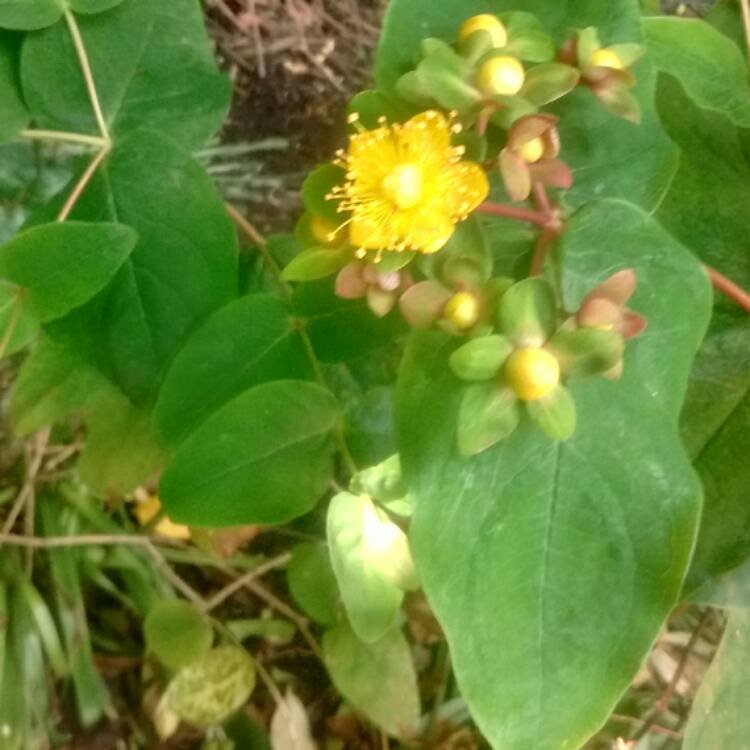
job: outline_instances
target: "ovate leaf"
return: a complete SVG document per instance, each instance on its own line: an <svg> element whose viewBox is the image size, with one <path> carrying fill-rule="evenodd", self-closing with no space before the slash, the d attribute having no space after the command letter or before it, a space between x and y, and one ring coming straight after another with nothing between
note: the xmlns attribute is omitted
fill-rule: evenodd
<svg viewBox="0 0 750 750"><path fill-rule="evenodd" d="M10 29L26 31L40 29L55 23L62 15L64 6L62 0L0 0L0 27Z"/></svg>
<svg viewBox="0 0 750 750"><path fill-rule="evenodd" d="M601 201L571 217L562 241L564 305L575 311L586 294L616 268L636 267L640 283L631 306L649 319L648 331L627 345L623 378L618 383L594 378L569 385L579 418L576 431L566 443L554 443L525 419L509 438L471 460L457 455L455 432L461 389L445 370L452 341L421 334L411 344L403 366L397 404L402 463L415 504L411 530L414 555L425 590L447 635L458 684L480 728L494 746L506 750L556 750L580 747L604 722L633 677L678 596L696 534L702 490L678 437L677 424L691 362L708 323L711 296L707 278L693 256L639 208L617 201ZM607 247L606 265L592 249Z"/></svg>
<svg viewBox="0 0 750 750"><path fill-rule="evenodd" d="M396 622L404 592L393 581L386 577L369 556L368 522L370 527L377 523L376 511L369 497L343 492L332 498L327 517L327 534L333 568L336 575L344 604L354 631L361 640L371 643L379 639Z"/></svg>
<svg viewBox="0 0 750 750"><path fill-rule="evenodd" d="M268 294L255 294L238 299L216 311L188 340L173 361L165 377L154 412L154 423L158 435L167 445L176 445L220 406L252 386L263 382L285 378L304 378L309 375L310 367L298 330L281 300Z"/></svg>
<svg viewBox="0 0 750 750"><path fill-rule="evenodd" d="M399 628L392 628L384 636L374 643L366 644L359 640L351 628L344 623L325 633L322 642L325 664L336 687L346 700L358 709L374 723L390 734L407 738L417 733L420 712L419 697L415 671L408 643Z"/></svg>
<svg viewBox="0 0 750 750"><path fill-rule="evenodd" d="M255 665L247 652L234 646L219 646L206 653L199 659L181 669L169 684L166 694L167 705L182 719L194 725L205 728L220 723L245 704L255 685Z"/></svg>
<svg viewBox="0 0 750 750"><path fill-rule="evenodd" d="M10 406L10 417L14 432L18 435L26 435L52 424L89 404L103 392L113 387L99 371L85 362L70 348L44 337L37 347L25 361L14 384Z"/></svg>
<svg viewBox="0 0 750 750"><path fill-rule="evenodd" d="M339 592L328 549L325 544L313 543L303 543L294 547L291 559L287 568L287 580L291 596L306 615L325 625L333 625L339 620Z"/></svg>
<svg viewBox="0 0 750 750"><path fill-rule="evenodd" d="M311 510L326 489L333 472L331 432L339 417L338 405L332 395L317 385L300 381L286 380L258 385L225 404L187 438L177 450L161 481L160 496L169 515L174 521L191 525L220 527L256 523L284 523Z"/></svg>
<svg viewBox="0 0 750 750"><path fill-rule="evenodd" d="M111 223L89 223L70 221L37 226L20 233L0 248L0 276L22 288L24 292L24 304L35 317L44 323L59 318L85 303L106 286L134 249L138 238L136 232L129 227Z"/></svg>
<svg viewBox="0 0 750 750"><path fill-rule="evenodd" d="M690 718L685 731L684 750L707 750L711 748L745 748L750 734L750 717L747 710L747 675L750 668L750 611L746 609L735 609L730 611L722 642L710 668L703 681L692 705Z"/></svg>
<svg viewBox="0 0 750 750"><path fill-rule="evenodd" d="M210 313L237 297L237 243L234 229L214 185L199 165L167 136L142 130L123 139L100 168L75 208L71 218L96 221L108 218L134 227L139 235L139 244L108 286L87 305L55 324L52 334L56 338L69 340L126 393L134 402L141 404L154 398L166 368L186 338Z"/></svg>
<svg viewBox="0 0 750 750"><path fill-rule="evenodd" d="M0 280L0 341L6 341L4 349L0 354L4 356L10 355L24 348L33 340L39 329L39 323L23 302L23 292L13 284Z"/></svg>
<svg viewBox="0 0 750 750"><path fill-rule="evenodd" d="M77 20L105 118L115 136L120 137L137 128L153 128L178 139L187 146L200 146L219 126L226 115L231 89L228 79L218 71L204 29L200 5L190 0L155 2L151 0L126 0L104 16L79 16ZM26 39L23 50L21 70L24 95L38 127L85 133L96 133L96 124L78 60L66 24L58 24ZM89 0L84 4L91 8L104 3Z"/></svg>
<svg viewBox="0 0 750 750"><path fill-rule="evenodd" d="M200 659L210 648L213 638L212 628L206 616L189 603L181 600L166 600L156 603L144 621L144 636L147 647L169 669L176 670Z"/></svg>
<svg viewBox="0 0 750 750"><path fill-rule="evenodd" d="M708 23L699 19L671 17L649 17L644 20L644 29L649 55L658 69L677 78L689 96L698 106L723 113L739 126L747 127L750 123L750 82L748 78L747 61L737 45Z"/></svg>

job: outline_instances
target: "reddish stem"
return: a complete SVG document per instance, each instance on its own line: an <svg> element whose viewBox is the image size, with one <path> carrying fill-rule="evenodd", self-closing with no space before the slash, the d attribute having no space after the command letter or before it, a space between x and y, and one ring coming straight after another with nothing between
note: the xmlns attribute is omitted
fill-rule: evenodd
<svg viewBox="0 0 750 750"><path fill-rule="evenodd" d="M539 182L534 182L533 187L533 193L538 209L548 215L552 215L553 211L550 201L543 183Z"/></svg>
<svg viewBox="0 0 750 750"><path fill-rule="evenodd" d="M543 228L541 235L538 239L532 259L530 271L530 276L539 276L542 272L548 249L560 232L559 228L548 226Z"/></svg>
<svg viewBox="0 0 750 750"><path fill-rule="evenodd" d="M549 217L547 214L531 209L490 202L483 202L477 209L478 213L503 217L524 221L534 224L541 227L545 227L549 221Z"/></svg>
<svg viewBox="0 0 750 750"><path fill-rule="evenodd" d="M734 301L747 312L750 314L750 294L744 290L728 278L710 266L704 266L707 273L715 289Z"/></svg>

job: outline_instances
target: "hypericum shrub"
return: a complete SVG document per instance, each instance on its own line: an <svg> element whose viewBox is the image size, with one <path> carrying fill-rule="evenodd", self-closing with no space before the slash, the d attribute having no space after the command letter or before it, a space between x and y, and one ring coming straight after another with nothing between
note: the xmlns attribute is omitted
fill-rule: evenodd
<svg viewBox="0 0 750 750"><path fill-rule="evenodd" d="M736 285L750 285L747 135L750 93L738 12L724 1L706 21L643 15L635 0L391 0L375 65L375 86L350 102L348 144L307 178L302 190L305 211L292 234L263 239L220 195L190 153L221 125L230 89L212 60L193 0L28 0L25 4L1 2L0 62L0 133L4 139L63 141L89 151L72 181L0 249L0 353L28 350L10 400L10 419L19 436L82 412L89 432L79 475L96 493L120 496L151 483L173 522L198 527L287 523L310 512L328 495L326 543L296 546L288 572L290 594L323 631L323 658L340 693L386 732L408 741L419 737L421 712L416 677L399 619L405 592L421 586L445 633L458 686L480 730L501 750L576 750L604 724L675 606L681 599L732 607L729 636L684 741L687 749L735 748L743 709L715 683L737 683L748 654L736 655L750 626L746 566L749 544L750 298ZM221 723L253 690L254 668L242 653L218 643L199 615L159 608L147 621L148 647L165 666L180 662L155 716L165 736L181 717L204 727ZM240 254L232 219L250 243ZM711 282L732 299L717 298L712 318Z"/></svg>

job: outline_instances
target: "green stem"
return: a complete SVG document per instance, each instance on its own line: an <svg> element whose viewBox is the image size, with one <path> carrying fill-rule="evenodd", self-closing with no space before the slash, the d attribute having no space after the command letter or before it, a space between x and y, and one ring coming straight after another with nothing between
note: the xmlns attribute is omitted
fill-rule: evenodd
<svg viewBox="0 0 750 750"><path fill-rule="evenodd" d="M77 23L73 14L70 10L66 9L64 13L65 19L78 57L85 83L99 131L103 139L108 143L110 142L110 137L108 129L99 100L88 56Z"/></svg>
<svg viewBox="0 0 750 750"><path fill-rule="evenodd" d="M31 140L54 141L91 146L101 149L108 145L108 141L101 137L69 132L38 129L28 129L21 131L20 136L25 139Z"/></svg>
<svg viewBox="0 0 750 750"><path fill-rule="evenodd" d="M1 360L8 348L19 320L22 308L23 294L19 288L16 296L6 329L0 342L0 358Z"/></svg>
<svg viewBox="0 0 750 750"><path fill-rule="evenodd" d="M105 159L109 152L109 146L107 145L100 150L83 173L74 187L71 193L66 200L57 217L57 222L62 222L66 221L82 194L94 175L101 162Z"/></svg>
<svg viewBox="0 0 750 750"><path fill-rule="evenodd" d="M283 279L280 267L269 251L265 239L245 217L233 206L226 203L226 210L238 228L256 247L273 274L280 291L287 300L292 300L293 288ZM329 389L324 373L306 329L304 320L298 319L298 330L317 382L325 388ZM336 438L342 458L351 475L358 473L358 468L346 442L343 426L340 422L335 429Z"/></svg>

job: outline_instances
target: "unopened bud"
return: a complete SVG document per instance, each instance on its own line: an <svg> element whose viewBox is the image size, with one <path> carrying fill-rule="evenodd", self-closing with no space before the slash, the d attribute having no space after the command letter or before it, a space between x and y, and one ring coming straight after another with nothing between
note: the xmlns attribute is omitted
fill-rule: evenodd
<svg viewBox="0 0 750 750"><path fill-rule="evenodd" d="M533 348L516 350L508 359L504 369L506 381L510 387L522 401L535 401L543 398L553 391L559 383L560 377L560 368L559 363L555 356L543 349Z"/></svg>
<svg viewBox="0 0 750 750"><path fill-rule="evenodd" d="M504 25L496 16L489 14L480 14L467 19L460 28L458 37L460 41L464 41L472 34L480 31L484 31L488 33L492 40L493 47L498 48L504 47L507 43L507 32Z"/></svg>
<svg viewBox="0 0 750 750"><path fill-rule="evenodd" d="M454 327L460 331L467 331L476 325L479 320L481 313L481 308L479 300L475 294L466 291L462 291L454 294L446 304L444 310L444 316Z"/></svg>
<svg viewBox="0 0 750 750"><path fill-rule="evenodd" d="M606 48L602 48L593 53L591 60L591 65L597 67L604 67L619 70L623 70L624 66L618 55L610 49Z"/></svg>
<svg viewBox="0 0 750 750"><path fill-rule="evenodd" d="M516 149L518 154L528 163L532 164L537 162L544 156L545 150L545 144L542 137L537 137L522 144Z"/></svg>
<svg viewBox="0 0 750 750"><path fill-rule="evenodd" d="M488 96L512 96L518 93L524 85L525 79L524 68L516 58L509 56L500 56L489 59L480 66L477 76L476 82L481 91Z"/></svg>

